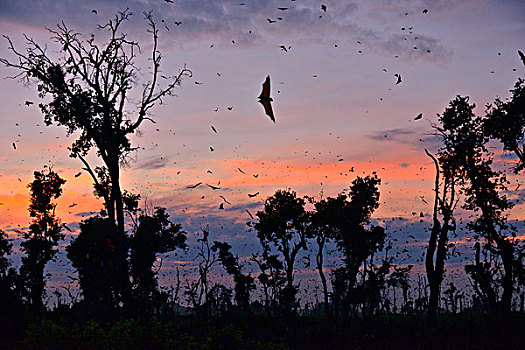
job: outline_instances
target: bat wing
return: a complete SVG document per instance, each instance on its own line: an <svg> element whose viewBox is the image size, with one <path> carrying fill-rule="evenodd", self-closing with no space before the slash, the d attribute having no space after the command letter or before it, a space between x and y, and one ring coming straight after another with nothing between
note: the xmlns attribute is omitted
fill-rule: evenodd
<svg viewBox="0 0 525 350"><path fill-rule="evenodd" d="M259 102L262 104L265 110L266 116L267 114L274 123L275 123L275 120L271 103L271 101L267 100L260 100Z"/></svg>
<svg viewBox="0 0 525 350"><path fill-rule="evenodd" d="M523 54L524 53L518 50L518 53L521 59L525 66L525 55Z"/></svg>
<svg viewBox="0 0 525 350"><path fill-rule="evenodd" d="M262 85L262 91L259 97L259 99L269 99L270 97L270 78L269 74L266 78L265 82Z"/></svg>

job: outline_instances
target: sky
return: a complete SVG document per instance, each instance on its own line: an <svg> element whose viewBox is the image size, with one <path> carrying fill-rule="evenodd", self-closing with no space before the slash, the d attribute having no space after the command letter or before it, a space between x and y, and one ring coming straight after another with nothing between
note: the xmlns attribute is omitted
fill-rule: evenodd
<svg viewBox="0 0 525 350"><path fill-rule="evenodd" d="M374 215L375 222L386 226L392 237L402 241L411 233L420 241L399 245L399 249L414 249L405 260L413 263L423 253L431 210L434 168L424 149L436 153L440 140L432 135L432 124L456 95L469 95L479 115L496 96L507 98L514 83L525 71L516 50L525 50L525 4L521 1L415 1L205 0L62 1L0 0L0 33L9 36L20 50L25 47L23 33L46 45L51 55L61 54L46 30L63 21L68 27L88 37L91 32L101 39L105 34L96 27L127 8L134 14L122 29L143 48L137 62L142 67L135 95L147 78L151 40L143 12L151 12L158 25L163 74L175 74L184 66L192 71L192 77L183 80L174 97L166 98L149 115L156 123L144 123L131 143L139 148L122 172L122 187L142 196L142 207L166 206L174 222L180 222L193 241L204 227L210 229L211 238L232 242L234 251L245 257L257 248L256 237L244 223L263 206L264 200L278 189L291 188L300 196L334 196L348 188L353 179L376 172L381 179L381 205ZM33 180L33 171L49 166L67 180L56 214L74 230L80 220L100 211L102 203L94 198L89 175L76 176L83 164L69 157L68 147L76 139L61 127L44 125L35 86L25 86L10 78L16 71L0 67L0 103L2 110L0 161L0 226L16 239L16 229L29 226L27 184ZM258 100L262 82L270 75L275 123L268 118ZM518 203L508 216L520 223L525 215L521 191L510 191L509 196ZM495 146L499 168L509 169L513 160ZM13 59L6 40L0 40L0 57ZM472 248L467 236L457 238L471 254ZM511 190L524 180L521 176L511 176ZM100 164L93 151L88 158L92 165ZM204 184L221 187L215 191ZM398 85L395 73L403 78ZM424 118L413 120L421 112ZM223 203L222 195L232 204ZM203 185L188 189L201 181ZM27 107L25 101L36 102Z"/></svg>

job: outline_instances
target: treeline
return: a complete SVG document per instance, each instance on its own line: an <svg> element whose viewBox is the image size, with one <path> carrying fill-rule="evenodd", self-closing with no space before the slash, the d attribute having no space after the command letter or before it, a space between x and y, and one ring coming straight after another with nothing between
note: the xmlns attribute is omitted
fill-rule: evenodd
<svg viewBox="0 0 525 350"><path fill-rule="evenodd" d="M43 102L39 104L46 125L65 126L68 134L79 136L70 147L70 156L81 161L84 169L92 177L95 196L103 201L104 210L81 223L79 234L65 250L77 274L82 297L70 305L60 305L57 312L73 322L92 320L109 327L132 317L155 317L174 319L182 292L197 317L212 318L224 311L257 312L293 320L298 315L298 283L293 279L298 255L309 248L316 252L315 265L323 288L323 306L324 317L345 320L395 312L388 290L402 290L404 312L427 311L431 324L436 322L442 294L444 293L452 306L460 293L451 287L442 293L445 265L456 228L456 214L459 206L473 214L467 226L478 243L474 263L465 267L475 289L477 309L501 318L503 324L510 322L514 296L520 295L520 310L523 311L525 276L523 242L515 239L516 231L506 217L516 202L509 200L507 170L490 150L489 142L499 142L504 150L514 154L515 166L511 171L519 177L525 168L525 80L518 79L508 100L497 99L487 107L484 115L476 115L468 97L458 95L438 118L438 124L433 126L443 145L435 155L426 150L436 169L431 229L426 254L427 282L421 282L417 301L408 296L410 267L398 267L392 258L379 259L378 252L392 248L385 244L386 230L371 223L373 213L379 206L379 179L376 174L356 178L347 190L333 198L298 197L293 190L280 190L266 200L250 227L256 232L263 252L251 257L260 272L249 274L229 243L208 240L209 232L204 231L197 248L199 252L198 279L182 281L177 274L177 283L170 292L158 289L157 271L152 270L157 255L187 248L185 233L178 223L172 223L165 208L156 208L152 213L139 210L140 197L120 187L121 165L134 149L129 138L145 121L151 121L150 110L165 98L192 72L184 67L174 76L159 75L162 57L158 49L158 30L150 12L144 14L152 38L151 71L145 82L139 85L135 62L140 48L119 29L132 14L129 11L118 13L98 34L104 37L84 39L62 23L50 34L60 47L58 60L48 55L45 47L27 37L26 50L19 51L8 37L8 46L15 59L0 58L0 63L17 71L16 77L30 85L36 85ZM50 168L35 172L35 180L30 185L30 216L33 219L28 230L21 232L22 263L18 271L10 266L8 257L13 246L3 231L0 234L0 328L7 335L26 329L28 323L38 323L48 315L43 300L45 292L45 265L54 257L68 229L55 214L56 200L61 194L64 180ZM328 277L325 268L325 247L331 241L342 257L343 266L331 271ZM220 263L234 282L233 290L210 281L210 270ZM102 164L93 167L85 158L94 149ZM142 87L138 104L131 103L128 93ZM262 302L251 297L258 283L263 296ZM308 202L313 209L305 209ZM332 280L330 291L327 280Z"/></svg>

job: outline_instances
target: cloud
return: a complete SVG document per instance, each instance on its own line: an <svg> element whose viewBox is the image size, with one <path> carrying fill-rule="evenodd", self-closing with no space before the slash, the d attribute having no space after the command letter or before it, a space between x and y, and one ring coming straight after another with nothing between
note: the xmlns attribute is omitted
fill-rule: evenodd
<svg viewBox="0 0 525 350"><path fill-rule="evenodd" d="M150 156L138 162L133 166L133 169L138 170L150 170L164 168L169 162L169 158L164 156Z"/></svg>

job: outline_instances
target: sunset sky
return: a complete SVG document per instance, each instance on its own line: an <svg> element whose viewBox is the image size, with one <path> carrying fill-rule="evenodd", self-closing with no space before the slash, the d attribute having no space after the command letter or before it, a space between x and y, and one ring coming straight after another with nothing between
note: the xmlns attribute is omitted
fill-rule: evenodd
<svg viewBox="0 0 525 350"><path fill-rule="evenodd" d="M123 173L123 187L147 199L147 206L166 206L172 218L193 236L208 224L214 239L227 240L247 255L246 242L255 243L255 234L246 230L247 213L262 209L263 200L277 189L292 188L301 196L332 196L345 190L356 176L376 172L382 180L381 205L374 217L381 222L400 216L413 225L411 231L420 239L417 252L419 258L427 235L418 215L422 211L427 221L431 211L434 168L423 149L438 150L440 141L432 135L431 124L457 94L469 95L479 114L497 96L507 98L514 83L525 71L516 50L525 50L525 4L521 1L436 1L234 0L174 0L172 4L161 0L98 1L46 1L0 0L0 33L9 36L20 50L24 48L23 32L41 43L47 43L50 54L58 51L45 28L54 28L62 19L67 26L85 35L103 35L96 27L127 7L134 15L123 29L140 44L144 54L139 57L145 74L148 70L147 60L151 42L142 12L151 10L160 30L163 74L173 74L186 65L193 73L177 90L177 97L167 98L153 109L155 124L144 122L140 135L132 136L133 145L141 147ZM14 228L28 226L28 185L34 172L47 164L67 180L57 208L59 217L73 228L81 219L101 210L102 204L93 197L90 178L86 173L76 178L82 163L69 157L68 147L76 136L66 137L64 128L44 125L35 86L26 87L14 80L3 78L0 82L2 117L0 138L0 226L15 238ZM265 114L257 99L266 75L271 75L275 125ZM525 217L525 208L519 203L510 214L514 220ZM13 58L4 39L0 45L0 57ZM498 166L509 168L513 159L501 155ZM2 66L0 76L4 78L18 73ZM232 203L220 211L221 195ZM511 176L512 190L524 179ZM511 192L510 196L523 202L521 192ZM204 183L193 190L186 187L200 182ZM396 85L396 74L401 74L402 82ZM205 185L219 185L220 190L213 190ZM29 107L24 104L26 100L36 102ZM424 118L413 121L420 112ZM96 166L94 153L89 159Z"/></svg>

